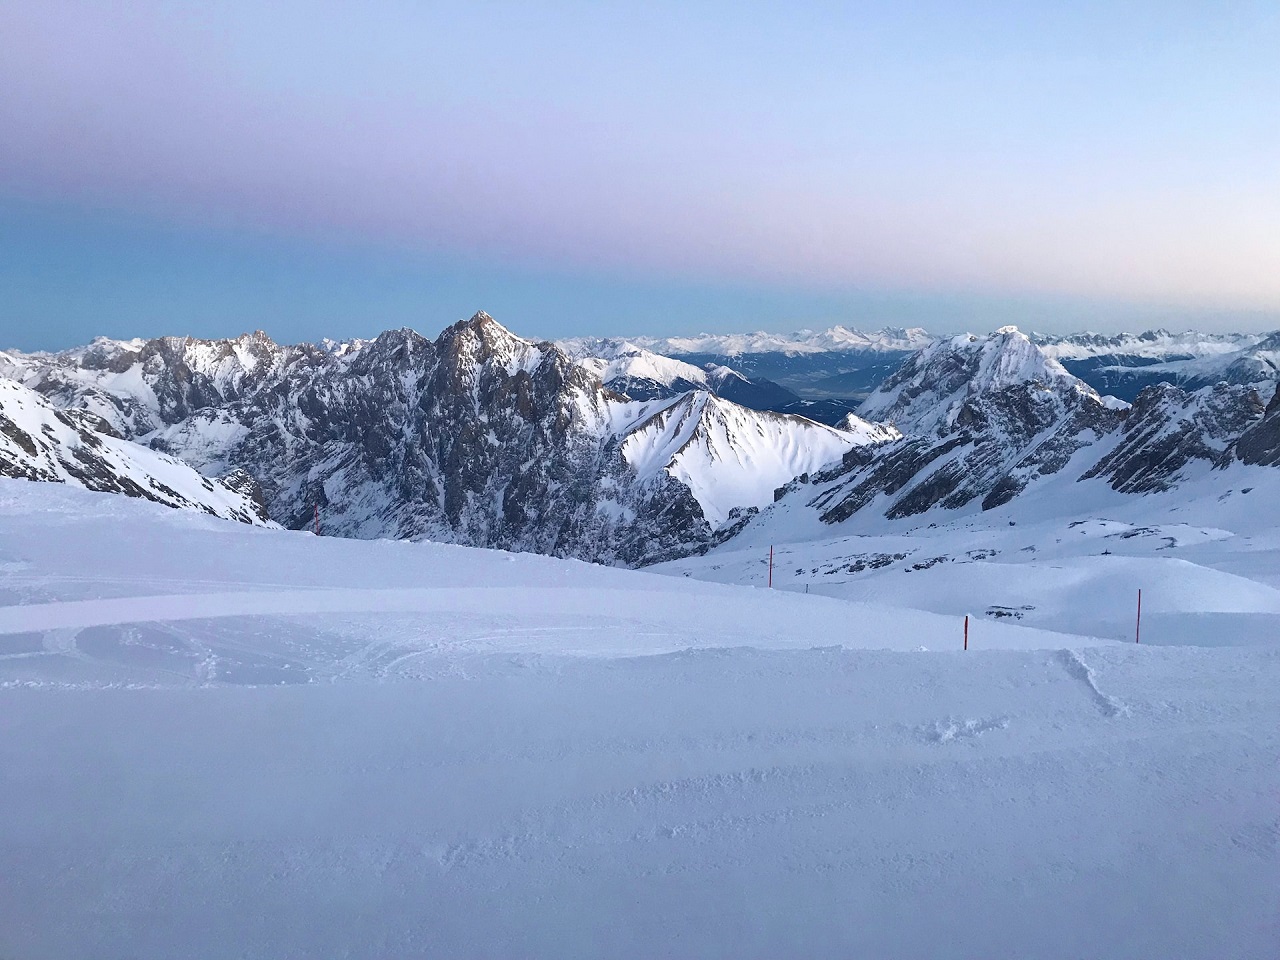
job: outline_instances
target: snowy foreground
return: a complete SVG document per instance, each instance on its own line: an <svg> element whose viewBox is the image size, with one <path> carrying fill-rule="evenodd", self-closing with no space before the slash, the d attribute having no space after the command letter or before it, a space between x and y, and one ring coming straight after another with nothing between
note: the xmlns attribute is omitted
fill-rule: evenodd
<svg viewBox="0 0 1280 960"><path fill-rule="evenodd" d="M915 571L812 577L831 596L805 595L796 575L779 590L707 583L695 576L756 577L760 552L711 556L660 575L432 544L346 541L257 528L53 485L0 480L0 958L301 957L1276 957L1280 939L1280 638L1275 635L1275 539L1228 549L1230 529L1179 527L1191 560L1140 553L1144 535L1111 540L1133 554L1095 559L1103 540L1036 565L1019 551L973 563L975 530L932 532L957 559ZM1109 582L1119 598L1161 564L1166 588L1184 596L1152 611L1161 645L1136 647L1111 628ZM959 610L982 604L1002 577L1013 594L1040 598L1019 624L975 608L969 653L962 652ZM1095 638L1051 631L1086 627L1072 597L1094 598ZM827 545L788 569L817 570L843 546ZM1196 617L1227 585L1234 591L1215 621ZM1095 524L1080 540L1122 532Z"/></svg>

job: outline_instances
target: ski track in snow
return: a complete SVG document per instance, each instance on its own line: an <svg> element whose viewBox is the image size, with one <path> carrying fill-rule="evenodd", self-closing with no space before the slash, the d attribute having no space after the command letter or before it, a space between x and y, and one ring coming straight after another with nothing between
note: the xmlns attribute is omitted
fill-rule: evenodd
<svg viewBox="0 0 1280 960"><path fill-rule="evenodd" d="M0 582L0 957L501 957L980 957L1271 960L1279 940L1280 644L1266 640L1273 592L1254 577L1273 563L1271 539L1183 535L1195 557L1223 562L1231 574L1184 561L1058 556L1043 565L954 560L902 574L921 558L1050 543L1055 535L1020 525L1007 543L947 530L913 557L848 578L859 600L774 591L432 544L361 543L240 529L73 491L31 488L24 503L0 496L0 548L13 560ZM1155 570L1165 578L1150 594L1152 640L1190 638L1191 646L1146 645L1087 640L1077 633ZM1254 635L1207 644L1171 602L1218 598L1218 624L1253 623ZM815 570L820 556L905 552L887 543L788 545L789 569ZM960 651L961 612L986 597L1026 616L1022 625L973 617L970 651ZM750 582L733 564L759 574L759 550L687 561ZM938 601L934 612L864 601L878 589L884 600ZM1104 523L1066 540L1083 543L1123 528ZM1137 551L1154 536L1110 541Z"/></svg>
<svg viewBox="0 0 1280 960"><path fill-rule="evenodd" d="M1099 690L1094 671L1085 661L1080 653L1074 650L1063 650L1060 655L1060 660L1068 675L1083 684L1088 690L1102 713L1107 717L1128 716L1129 710L1123 703Z"/></svg>

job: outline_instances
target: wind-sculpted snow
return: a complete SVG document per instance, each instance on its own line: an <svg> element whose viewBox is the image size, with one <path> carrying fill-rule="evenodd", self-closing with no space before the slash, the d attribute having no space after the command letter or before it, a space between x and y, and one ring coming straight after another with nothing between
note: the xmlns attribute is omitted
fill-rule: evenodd
<svg viewBox="0 0 1280 960"><path fill-rule="evenodd" d="M247 523L267 523L267 517L243 478L237 477L229 484L202 476L185 463L118 437L108 424L85 410L60 410L38 394L9 379L0 376L0 476L40 482L68 483L95 491L118 493L150 500L169 506L196 510Z"/></svg>
<svg viewBox="0 0 1280 960"><path fill-rule="evenodd" d="M1221 527L1144 529L1099 517L1074 526L971 526L780 546L776 590L763 590L763 552L722 549L663 568L675 577L440 544L347 540L257 528L68 486L0 480L0 759L0 955L7 957L335 957L814 957L1076 957L1270 960L1280 928L1275 901L1280 685L1275 629L1241 639L1249 617L1280 617L1277 589L1182 560L1185 554L1262 576L1276 568L1275 516L1243 537L1230 532L1256 508L1245 495L1203 503ZM1076 635L1091 615L1123 601L1127 619L1135 578L1148 587L1153 644ZM863 548L900 554L907 540L918 554L851 574L809 576L832 596L805 595L796 574ZM965 654L959 613L990 602L1029 610L1026 622L975 612ZM1180 544L1178 560L1153 552L1169 536ZM1160 494L1140 499L1154 518L1167 507ZM1274 471L1250 466L1271 499ZM1024 562L1028 542L1058 556Z"/></svg>

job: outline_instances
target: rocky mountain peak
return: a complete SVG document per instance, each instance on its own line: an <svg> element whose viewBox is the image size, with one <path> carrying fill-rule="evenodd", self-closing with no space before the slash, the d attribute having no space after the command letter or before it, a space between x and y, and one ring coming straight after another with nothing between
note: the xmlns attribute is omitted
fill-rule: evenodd
<svg viewBox="0 0 1280 960"><path fill-rule="evenodd" d="M944 435L957 428L962 415L974 417L973 403L1011 388L1053 393L1060 396L1085 397L1101 402L1090 386L1070 374L1014 326L1006 326L985 337L968 334L938 340L913 354L863 402L857 413L864 419L892 423L903 432L924 435Z"/></svg>

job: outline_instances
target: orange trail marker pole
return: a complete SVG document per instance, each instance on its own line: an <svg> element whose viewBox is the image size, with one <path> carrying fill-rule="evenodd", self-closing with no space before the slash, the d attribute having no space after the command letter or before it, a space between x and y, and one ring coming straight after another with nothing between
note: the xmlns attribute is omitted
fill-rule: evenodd
<svg viewBox="0 0 1280 960"><path fill-rule="evenodd" d="M771 589L772 585L773 555L773 548L771 545L769 556L768 579L768 585Z"/></svg>
<svg viewBox="0 0 1280 960"><path fill-rule="evenodd" d="M1137 612L1137 619L1135 631L1135 644L1140 643L1140 630L1141 620L1142 598L1142 592L1140 588L1138 591Z"/></svg>
<svg viewBox="0 0 1280 960"><path fill-rule="evenodd" d="M967 614L964 619L964 650L967 651L968 645L969 623L969 617Z"/></svg>

